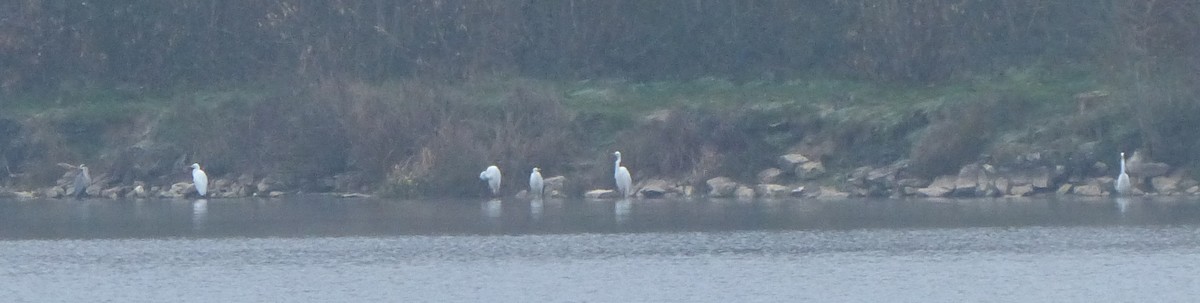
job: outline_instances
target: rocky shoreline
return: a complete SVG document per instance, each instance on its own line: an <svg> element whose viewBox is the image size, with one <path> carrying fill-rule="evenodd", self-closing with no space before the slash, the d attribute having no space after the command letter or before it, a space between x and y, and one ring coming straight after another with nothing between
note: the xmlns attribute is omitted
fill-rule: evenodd
<svg viewBox="0 0 1200 303"><path fill-rule="evenodd" d="M1090 171L1070 173L1065 165L1035 165L1023 168L999 166L984 162L972 163L962 166L957 173L930 178L917 176L908 172L909 160L901 160L889 165L878 167L863 166L846 173L836 174L827 172L823 163L801 154L786 154L778 157L776 167L762 168L754 182L740 182L728 177L713 177L699 185L659 178L643 180L635 184L636 197L646 199L699 197L749 199L762 198L800 198L833 199L867 197L905 198L912 197L974 198L979 197L1024 197L1046 195L1107 196L1114 195L1114 177L1106 174L1110 168L1103 162L1093 163ZM1182 169L1174 169L1163 163L1150 161L1136 151L1127 164L1135 182L1133 195L1160 195L1165 196L1200 195L1200 182L1192 178ZM209 198L237 198L254 197L273 198L302 193L325 193L340 197L370 197L369 193L321 192L306 192L271 177L256 178L246 173L233 178L224 177L212 179ZM129 184L116 184L104 173L94 177L92 184L86 189L88 197L112 199L178 199L195 197L195 190L191 182L177 182L166 185L152 185L139 180ZM65 199L71 197L72 181L79 170L73 169L63 174L55 185L31 191L15 191L0 189L0 197ZM555 176L544 179L547 197L572 198L565 190L568 176ZM615 199L619 196L613 189L591 189L581 196L586 199ZM523 190L514 195L519 198L527 197Z"/></svg>
<svg viewBox="0 0 1200 303"><path fill-rule="evenodd" d="M1093 169L1082 176L1069 174L1066 165L1034 166L1022 169L998 166L987 163L972 163L962 166L957 173L930 178L915 176L906 171L910 161L904 160L882 167L863 166L841 176L834 176L835 182L818 182L827 174L822 163L800 154L779 155L777 167L763 169L757 176L756 183L740 183L728 177L716 177L707 180L700 191L690 185L661 179L648 180L637 183L637 196L644 198L683 197L703 196L713 198L751 199L756 198L815 198L834 199L859 197L922 198L1026 197L1044 195L1071 195L1092 197L1116 195L1113 176L1106 175L1109 166L1100 161L1092 165ZM1200 195L1200 182L1192 178L1182 169L1173 169L1167 164L1149 161L1138 151L1129 161L1129 172L1135 179L1133 195L1159 195L1163 196ZM587 199L616 198L613 190L597 189L584 194Z"/></svg>

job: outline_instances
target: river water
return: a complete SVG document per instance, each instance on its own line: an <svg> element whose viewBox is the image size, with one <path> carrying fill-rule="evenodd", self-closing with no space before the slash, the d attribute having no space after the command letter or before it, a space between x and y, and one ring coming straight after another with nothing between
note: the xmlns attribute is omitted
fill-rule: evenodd
<svg viewBox="0 0 1200 303"><path fill-rule="evenodd" d="M1188 302L1200 297L1200 199L1116 199L850 200L667 200L589 201L578 200L402 201L309 196L277 199L111 201L107 200L0 200L0 300L9 302L763 302Z"/></svg>

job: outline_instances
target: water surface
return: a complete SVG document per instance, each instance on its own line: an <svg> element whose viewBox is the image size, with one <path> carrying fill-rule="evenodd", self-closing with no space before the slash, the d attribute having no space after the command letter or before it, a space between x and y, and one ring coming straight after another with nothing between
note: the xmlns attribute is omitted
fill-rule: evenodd
<svg viewBox="0 0 1200 303"><path fill-rule="evenodd" d="M740 201L726 200L538 201L401 201L310 196L279 199L109 201L105 200L0 201L0 261L0 297L17 302L98 301L131 302L429 301L570 302L768 302L791 301L858 302L1001 302L1190 301L1200 293L1195 273L1200 269L1200 202L1188 199L855 200L833 201L787 200Z"/></svg>

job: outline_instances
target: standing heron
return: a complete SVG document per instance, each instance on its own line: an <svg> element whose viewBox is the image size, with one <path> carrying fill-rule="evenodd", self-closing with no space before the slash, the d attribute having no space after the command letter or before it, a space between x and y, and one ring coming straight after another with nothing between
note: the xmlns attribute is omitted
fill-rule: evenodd
<svg viewBox="0 0 1200 303"><path fill-rule="evenodd" d="M544 182L542 177L540 173L540 168L534 167L532 170L529 181L530 190L530 194L533 199L541 199L544 194Z"/></svg>
<svg viewBox="0 0 1200 303"><path fill-rule="evenodd" d="M621 166L621 153L617 151L612 154L616 157L615 162L614 174L617 190L621 195L621 197L629 197L632 193L632 179L630 173L627 168Z"/></svg>
<svg viewBox="0 0 1200 303"><path fill-rule="evenodd" d="M83 164L79 165L80 172L75 176L73 194L77 199L85 197L87 195L86 191L91 182L91 180L88 168Z"/></svg>
<svg viewBox="0 0 1200 303"><path fill-rule="evenodd" d="M206 196L208 181L207 175L200 167L199 163L194 163L190 166L192 167L192 172L193 180L197 193L202 197Z"/></svg>
<svg viewBox="0 0 1200 303"><path fill-rule="evenodd" d="M1132 187L1129 176L1126 172L1125 158L1123 151L1120 154L1121 159L1120 166L1120 172L1118 176L1116 181L1115 188L1118 194L1127 195L1131 193Z"/></svg>
<svg viewBox="0 0 1200 303"><path fill-rule="evenodd" d="M501 173L498 167L494 165L488 167L479 175L480 179L486 181L493 196L498 195L500 189L501 179L502 178Z"/></svg>

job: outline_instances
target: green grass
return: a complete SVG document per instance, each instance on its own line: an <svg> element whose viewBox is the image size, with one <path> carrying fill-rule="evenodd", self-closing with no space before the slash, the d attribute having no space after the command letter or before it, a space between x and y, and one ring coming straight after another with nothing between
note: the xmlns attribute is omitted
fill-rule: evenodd
<svg viewBox="0 0 1200 303"><path fill-rule="evenodd" d="M511 77L482 79L460 84L426 84L411 79L358 84L359 98L379 98L384 108L396 110L436 108L443 103L459 107L457 114L446 119L462 119L468 134L490 138L490 131L471 128L505 120L507 106L542 104L514 102L513 98L548 97L569 111L569 121L552 127L571 125L570 135L583 137L578 153L605 150L627 144L653 145L663 138L690 138L671 150L680 153L696 153L696 144L729 144L727 161L743 164L740 171L725 171L733 176L751 176L783 151L815 132L856 145L847 157L827 164L827 169L886 163L906 155L915 139L932 120L998 95L1000 102L1020 103L1011 107L996 107L1029 122L1073 113L1074 94L1104 88L1088 69L1049 71L1036 65L930 86L870 82L815 74L779 82L760 81L738 82L712 77L681 81L635 82L613 79L574 81L551 81ZM82 132L65 134L78 150L101 150L104 141L71 139L99 137L89 131L151 115L163 118L152 134L158 141L179 143L185 148L210 147L209 156L223 155L231 166L248 148L224 132L239 132L236 126L265 125L253 113L273 119L291 119L290 104L343 106L349 104L333 100L328 103L310 102L317 99L342 98L335 90L311 91L278 84L264 86L181 91L154 95L92 88L50 96L28 96L7 100L5 116L53 115L52 119ZM686 110L694 120L650 129L643 128L643 117L659 109ZM414 116L378 117L368 114L383 123L391 120L412 132L424 129L408 123ZM1010 123L1010 133L1030 133L1039 123ZM518 152L524 150L495 146L478 150L482 155L502 150ZM756 138L730 140L712 137L739 135ZM803 125L782 130L771 127L789 123ZM447 146L470 146L474 137ZM574 159L596 159L588 154L566 155ZM662 158L689 161L697 155ZM300 124L279 121L274 127ZM284 113L272 114L273 106L279 107ZM516 133L517 139L537 141ZM423 184L419 187L435 187L439 184ZM304 132L282 132L299 136ZM654 146L640 146L650 152ZM518 89L532 92L523 96ZM411 104L435 106L397 106ZM401 191L419 190L415 186Z"/></svg>

